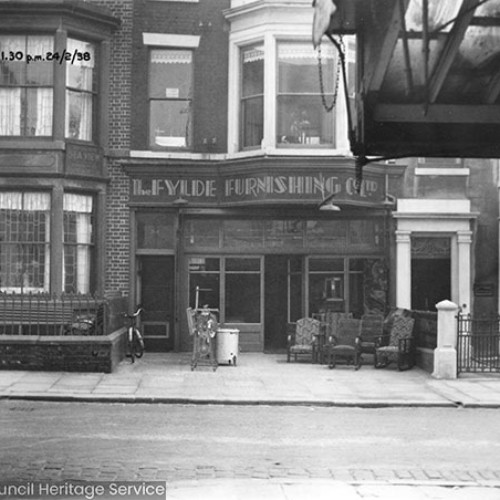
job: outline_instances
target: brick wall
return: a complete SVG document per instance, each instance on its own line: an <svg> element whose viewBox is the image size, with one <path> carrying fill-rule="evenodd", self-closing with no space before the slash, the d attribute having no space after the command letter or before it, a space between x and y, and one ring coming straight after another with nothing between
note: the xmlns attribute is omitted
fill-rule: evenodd
<svg viewBox="0 0 500 500"><path fill-rule="evenodd" d="M197 3L171 2L153 2L146 0L136 0L134 9L133 80L132 108L133 112L132 135L132 149L148 149L148 80L148 49L143 44L142 36L143 32L192 35L200 36L200 43L194 54L193 125L193 136L194 150L200 152L225 152L227 148L227 112L228 32L225 26L222 11L229 7L229 0L204 0Z"/></svg>
<svg viewBox="0 0 500 500"><path fill-rule="evenodd" d="M129 285L129 253L130 241L128 199L128 180L120 164L120 158L128 157L130 148L132 50L133 0L91 0L96 4L106 8L122 21L119 29L114 35L111 46L108 114L109 120L109 139L106 158L107 174L110 180L107 191L106 220L106 262L105 293L112 293L116 292L127 294Z"/></svg>

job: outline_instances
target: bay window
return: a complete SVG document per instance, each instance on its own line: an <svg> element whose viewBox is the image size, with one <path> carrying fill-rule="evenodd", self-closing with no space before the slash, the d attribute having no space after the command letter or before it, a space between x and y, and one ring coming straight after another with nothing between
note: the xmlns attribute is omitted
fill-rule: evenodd
<svg viewBox="0 0 500 500"><path fill-rule="evenodd" d="M93 132L93 119L97 90L95 66L96 54L95 47L90 43L74 39L68 38L67 43L67 52L71 54L77 54L73 61L66 63L66 102L65 135L68 138L87 141L91 141Z"/></svg>
<svg viewBox="0 0 500 500"><path fill-rule="evenodd" d="M92 196L78 194L64 193L64 214L63 285L65 293L91 293L90 277L93 258L94 235L93 226L93 200Z"/></svg>
<svg viewBox="0 0 500 500"><path fill-rule="evenodd" d="M193 52L189 50L165 49L151 49L150 54L149 77L149 137L150 147L157 148L188 148L192 146L192 120L191 113L193 69Z"/></svg>
<svg viewBox="0 0 500 500"><path fill-rule="evenodd" d="M0 136L52 136L53 106L53 62L38 60L27 63L27 56L45 58L47 53L54 51L54 40L52 36L18 35L0 35L0 52L3 56L0 60Z"/></svg>
<svg viewBox="0 0 500 500"><path fill-rule="evenodd" d="M42 192L15 192L0 192L0 288L1 292L20 293L49 292L50 258L50 194Z"/></svg>

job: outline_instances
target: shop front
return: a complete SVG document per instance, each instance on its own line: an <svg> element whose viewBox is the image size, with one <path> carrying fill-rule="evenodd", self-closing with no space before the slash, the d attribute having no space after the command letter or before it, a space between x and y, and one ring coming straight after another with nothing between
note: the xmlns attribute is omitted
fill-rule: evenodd
<svg viewBox="0 0 500 500"><path fill-rule="evenodd" d="M265 170L207 166L160 174L160 169L139 169L129 164L127 168L131 183L130 202L135 239L131 274L134 278L132 294L145 307L144 328L149 350L189 350L191 346L186 317L186 308L195 306L197 291L199 303L218 310L219 323L240 330L240 347L243 352L279 351L286 347L286 325L302 317L329 311L346 312L358 317L368 312L386 312L389 299L389 228L391 211L387 204L387 173L375 168L365 173L360 192L356 191L353 169L340 166L270 168ZM321 202L333 194L338 205L332 210L319 210Z"/></svg>

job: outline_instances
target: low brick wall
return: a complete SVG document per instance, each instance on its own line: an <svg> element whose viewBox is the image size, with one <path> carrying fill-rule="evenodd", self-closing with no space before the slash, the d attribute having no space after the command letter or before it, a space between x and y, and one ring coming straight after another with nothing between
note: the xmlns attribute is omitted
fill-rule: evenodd
<svg viewBox="0 0 500 500"><path fill-rule="evenodd" d="M92 336L72 336L0 335L0 369L81 372L100 372L111 373L121 360L125 357L126 339L126 329L122 328L108 335Z"/></svg>

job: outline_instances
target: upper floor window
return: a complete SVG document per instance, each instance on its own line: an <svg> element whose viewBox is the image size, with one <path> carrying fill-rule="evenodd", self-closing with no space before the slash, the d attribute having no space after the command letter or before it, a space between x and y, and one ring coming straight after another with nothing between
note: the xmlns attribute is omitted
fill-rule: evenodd
<svg viewBox="0 0 500 500"><path fill-rule="evenodd" d="M97 88L95 66L95 61L96 53L94 45L90 43L74 39L68 38L67 43L67 52L78 55L73 61L66 63L66 103L65 136L70 138L87 141L93 140L93 126Z"/></svg>
<svg viewBox="0 0 500 500"><path fill-rule="evenodd" d="M277 117L276 121L277 135L277 145L282 146L291 145L296 146L307 146L311 147L323 145L334 146L334 114L325 112L321 98L321 88L318 81L318 57L311 44L301 43L278 42L277 106ZM325 44L322 51L322 84L324 96L328 102L332 101L336 84L334 50Z"/></svg>
<svg viewBox="0 0 500 500"><path fill-rule="evenodd" d="M150 54L149 77L149 135L150 147L155 148L161 147L174 148L190 148L192 144L192 95L193 73L193 54L192 50L162 49L151 49Z"/></svg>
<svg viewBox="0 0 500 500"><path fill-rule="evenodd" d="M242 148L253 147L260 146L263 136L264 112L264 49L263 45L249 47L242 50L241 91L241 101L240 105L241 115L241 144Z"/></svg>
<svg viewBox="0 0 500 500"><path fill-rule="evenodd" d="M52 136L53 109L53 62L45 61L47 52L52 52L54 47L54 41L52 36L20 35L0 35L0 52L3 56L0 61L0 136ZM27 56L37 58L28 62Z"/></svg>

